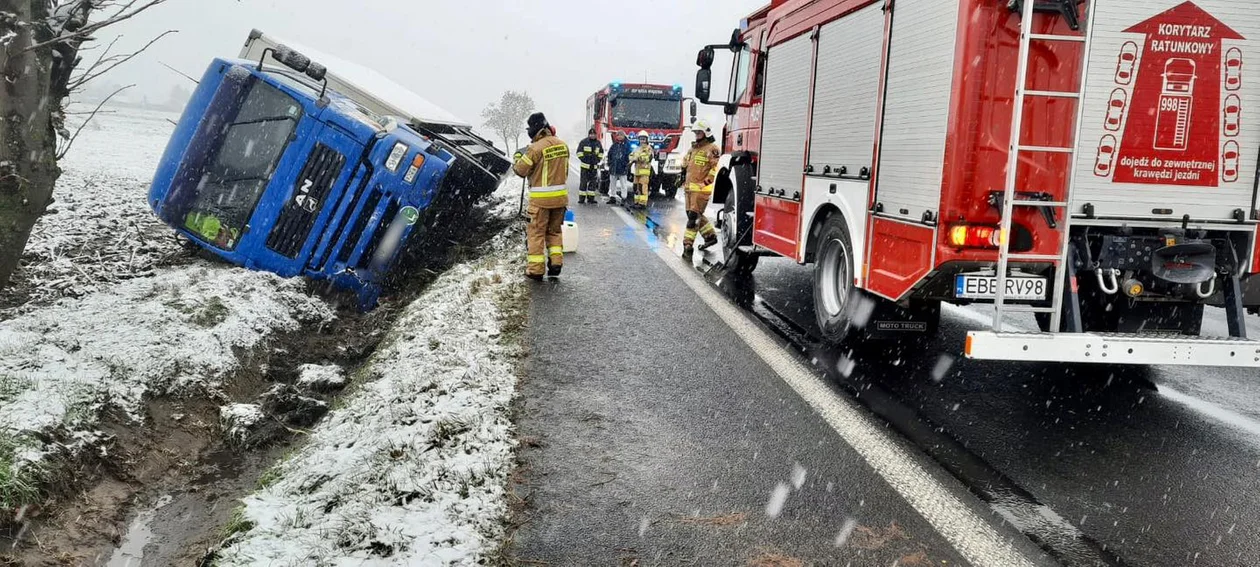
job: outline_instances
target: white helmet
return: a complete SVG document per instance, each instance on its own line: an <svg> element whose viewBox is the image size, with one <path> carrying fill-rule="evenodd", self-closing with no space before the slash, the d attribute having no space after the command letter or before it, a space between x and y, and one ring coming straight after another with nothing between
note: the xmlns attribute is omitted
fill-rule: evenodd
<svg viewBox="0 0 1260 567"><path fill-rule="evenodd" d="M713 135L712 129L707 120L701 119L692 124L690 130L697 132L703 132L705 138L714 136Z"/></svg>
<svg viewBox="0 0 1260 567"><path fill-rule="evenodd" d="M649 138L649 133L645 130L643 130L638 133L637 138L645 138L643 139Z"/></svg>

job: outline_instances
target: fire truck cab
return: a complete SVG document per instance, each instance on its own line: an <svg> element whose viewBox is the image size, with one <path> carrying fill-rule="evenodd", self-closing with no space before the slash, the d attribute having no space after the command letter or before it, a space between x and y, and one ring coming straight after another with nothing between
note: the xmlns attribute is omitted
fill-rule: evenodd
<svg viewBox="0 0 1260 567"><path fill-rule="evenodd" d="M918 334L935 332L942 303L993 305L992 329L968 333L964 353L972 358L1086 363L1260 366L1260 343L1248 340L1244 316L1260 307L1257 183L1260 125L1240 118L1248 105L1260 105L1260 84L1241 71L1247 58L1260 56L1260 14L1245 0L775 0L740 23L729 42L706 46L698 53L697 100L725 107L724 158L715 195L728 270L752 272L760 256L775 255L814 265L815 316L824 339L839 344L857 334ZM1204 307L1223 307L1229 336L1202 336ZM713 93L713 67L720 52L733 57L726 96ZM1033 313L1038 328L1019 328L1014 313Z"/></svg>
<svg viewBox="0 0 1260 567"><path fill-rule="evenodd" d="M649 141L656 155L650 186L653 193L663 191L670 199L675 196L678 184L677 173L667 173L665 166L668 155L677 148L686 125L696 120L696 103L691 99L689 110L690 122L684 122L683 103L688 100L683 94L681 85L634 84L614 82L605 86L587 99L587 129L594 128L606 150L612 143L614 134L618 132L625 136L633 151L638 148L637 134L643 130L649 133ZM606 166L601 173L601 190L606 193L610 182L609 172Z"/></svg>

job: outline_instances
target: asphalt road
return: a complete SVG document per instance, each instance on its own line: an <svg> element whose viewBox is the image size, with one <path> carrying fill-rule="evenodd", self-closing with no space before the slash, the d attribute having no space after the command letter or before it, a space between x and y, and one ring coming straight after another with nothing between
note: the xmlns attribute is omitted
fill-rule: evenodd
<svg viewBox="0 0 1260 567"><path fill-rule="evenodd" d="M966 565L962 555L893 487L794 390L673 272L655 249L676 244L681 235L649 243L608 206L577 206L581 238L578 253L567 258L563 278L535 286L531 302L530 355L521 389L517 423L522 440L520 482L514 492L524 500L509 552L519 564L576 565ZM996 540L1040 565L1050 563L1035 545L998 519L964 484L917 454L907 459L923 466L929 481L958 502L956 512L990 520ZM895 438L888 443L914 451L913 445Z"/></svg>
<svg viewBox="0 0 1260 567"><path fill-rule="evenodd" d="M902 411L888 411L889 422L900 431L932 430L989 469L975 478L957 467L951 470L975 492L985 493L989 474L1000 475L1049 511L1013 522L1034 533L1041 523L1063 523L1066 530L1077 530L1115 564L1150 566L1260 566L1260 373L1255 370L1157 367L1146 374L1147 382L1088 369L1055 365L983 362L959 358L966 330L985 328L984 308L946 308L939 336L925 344L887 347L878 352L854 352L853 364L828 365L830 378L861 399L869 391L885 392ZM763 258L753 277L723 286L737 303L744 303L773 323L777 318L786 335L798 334L796 347L807 351L815 329L809 268L788 260ZM660 235L682 234L682 203L661 202L652 215ZM1204 332L1224 334L1225 324L1220 310L1209 310ZM953 458L930 439L919 447L940 460ZM1247 324L1253 337L1260 337L1260 320L1252 317ZM1003 513L1002 497L989 494L990 506ZM1030 330L1036 327L1029 317L1021 326Z"/></svg>

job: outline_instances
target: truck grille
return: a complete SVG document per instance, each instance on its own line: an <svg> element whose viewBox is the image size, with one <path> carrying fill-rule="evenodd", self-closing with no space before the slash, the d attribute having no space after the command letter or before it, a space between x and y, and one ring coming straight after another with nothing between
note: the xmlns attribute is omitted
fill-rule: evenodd
<svg viewBox="0 0 1260 567"><path fill-rule="evenodd" d="M266 241L266 247L289 258L296 258L303 248L336 180L344 167L347 158L324 144L316 144L298 178L292 197L284 206Z"/></svg>

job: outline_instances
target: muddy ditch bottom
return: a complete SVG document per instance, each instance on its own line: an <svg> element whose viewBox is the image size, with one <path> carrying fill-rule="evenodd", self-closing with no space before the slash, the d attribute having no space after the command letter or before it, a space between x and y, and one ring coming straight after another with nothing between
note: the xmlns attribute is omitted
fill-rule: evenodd
<svg viewBox="0 0 1260 567"><path fill-rule="evenodd" d="M344 393L294 390L302 364L338 365L352 379L378 346L404 308L417 298L437 276L457 263L477 258L484 244L514 221L493 217L485 205L463 215L459 226L449 226L424 249L430 253L400 278L375 311L361 314L325 291L311 287L337 306L337 320L317 328L307 328L278 337L262 352L244 361L241 368L214 397L148 400L145 424L130 423L121 415L103 415L101 430L110 437L96 454L72 465L50 491L50 497L43 507L30 507L0 526L0 566L170 567L212 564L213 552L227 535L242 498L266 484L268 471L304 440L304 434ZM244 444L227 441L220 426L219 407L232 403L253 403L278 384L296 395L323 403L312 411L268 415L266 424ZM353 379L345 388L355 389Z"/></svg>

